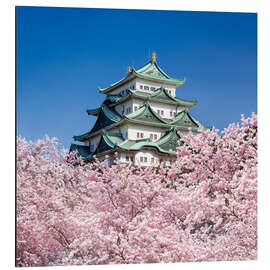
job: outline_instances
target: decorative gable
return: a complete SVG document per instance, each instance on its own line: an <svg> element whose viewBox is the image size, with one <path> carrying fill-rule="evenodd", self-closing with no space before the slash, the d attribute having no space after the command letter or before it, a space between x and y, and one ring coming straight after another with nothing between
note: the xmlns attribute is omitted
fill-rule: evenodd
<svg viewBox="0 0 270 270"><path fill-rule="evenodd" d="M192 118L187 110L183 110L185 111L180 112L176 117L171 123L173 125L179 126L192 127L199 127L199 124Z"/></svg>
<svg viewBox="0 0 270 270"><path fill-rule="evenodd" d="M166 151L170 151L171 150L176 151L177 145L178 147L178 142L180 138L180 137L177 132L177 129L175 128L171 128L171 130L169 131L157 142L160 147L164 150Z"/></svg>
<svg viewBox="0 0 270 270"><path fill-rule="evenodd" d="M159 71L155 65L151 65L145 72L141 72L141 74L144 74L156 77L165 78L167 78L164 74Z"/></svg>
<svg viewBox="0 0 270 270"><path fill-rule="evenodd" d="M161 118L155 111L153 111L148 103L146 103L141 107L140 106L139 110L130 114L125 116L127 119L134 120L146 123L150 123L165 124L169 124Z"/></svg>
<svg viewBox="0 0 270 270"><path fill-rule="evenodd" d="M97 120L90 133L93 133L106 127L120 121L122 119L113 109L109 109L105 104L103 104L99 113L98 116Z"/></svg>

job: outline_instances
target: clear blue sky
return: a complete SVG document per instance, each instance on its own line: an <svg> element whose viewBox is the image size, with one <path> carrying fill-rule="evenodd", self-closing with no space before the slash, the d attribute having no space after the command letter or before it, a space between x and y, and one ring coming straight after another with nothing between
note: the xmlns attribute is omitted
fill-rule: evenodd
<svg viewBox="0 0 270 270"><path fill-rule="evenodd" d="M157 54L157 60L162 69L172 77L178 78L187 77L186 83L177 89L177 96L186 99L196 99L200 102L190 110L191 114L204 125L211 125L223 130L229 123L239 121L241 113L248 116L257 111L257 15L249 13L231 13L121 10L101 9L24 7L17 7L17 134L33 141L46 135L58 137L67 149L73 141L72 136L81 134L90 130L96 118L87 115L86 109L99 107L105 96L99 93L97 87L105 87L126 75L127 65L133 65L137 68L145 64L154 49Z"/></svg>

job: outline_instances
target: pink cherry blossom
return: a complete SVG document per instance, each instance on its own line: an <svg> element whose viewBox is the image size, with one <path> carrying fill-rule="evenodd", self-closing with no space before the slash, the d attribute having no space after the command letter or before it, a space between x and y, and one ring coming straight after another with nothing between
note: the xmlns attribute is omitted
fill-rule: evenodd
<svg viewBox="0 0 270 270"><path fill-rule="evenodd" d="M241 124L231 124L219 135L217 130L205 131L201 130L199 134L180 135L191 145L178 146L176 159L172 167L166 167L163 163L156 170L139 168L132 165L124 166L116 159L113 165L109 166L107 160L86 163L76 158L76 153L67 154L65 149L59 150L57 139L47 137L32 143L18 136L17 143L17 247L16 258L17 266L28 266L102 264L155 263L233 260L252 260L257 258L257 116L253 113L250 118L241 117Z"/></svg>

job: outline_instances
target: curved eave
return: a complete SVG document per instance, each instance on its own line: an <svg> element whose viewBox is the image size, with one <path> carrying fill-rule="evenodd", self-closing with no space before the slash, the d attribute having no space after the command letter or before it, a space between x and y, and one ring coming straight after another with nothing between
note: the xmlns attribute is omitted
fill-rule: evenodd
<svg viewBox="0 0 270 270"><path fill-rule="evenodd" d="M112 122L112 124L109 124L108 127L111 126L116 123L121 121L123 118L118 115L110 110L107 105L103 104L99 112L98 117L94 125L90 131L81 135L76 136L72 136L75 141L80 141L82 142L86 140L91 137L92 134L99 134L99 132L106 128L107 128L107 126L103 126L103 127L95 131L94 130L96 129L98 121L103 121L99 118L101 118L100 114L101 112L102 111L107 118L108 120Z"/></svg>
<svg viewBox="0 0 270 270"><path fill-rule="evenodd" d="M135 73L138 78L150 80L156 82L160 82L175 86L177 87L185 83L186 79L187 78L180 79L168 78L170 79L165 78L161 78L149 75L143 74L140 73L134 70L132 71Z"/></svg>
<svg viewBox="0 0 270 270"><path fill-rule="evenodd" d="M105 130L109 130L127 122L128 123L132 123L147 126L163 128L169 128L173 126L178 127L176 128L182 131L189 131L190 128L194 132L198 132L199 127L191 127L186 126L178 125L171 124L171 122L165 123L156 123L143 121L132 119L131 119L124 117L122 120L109 126L102 128ZM76 141L80 141L82 142L92 137L99 135L102 131L102 129L92 133L88 132L84 134L77 136L73 136L73 139Z"/></svg>
<svg viewBox="0 0 270 270"><path fill-rule="evenodd" d="M163 150L157 143L149 141L149 139L147 140L141 140L137 142L130 147L125 147L124 144L126 142L124 142L121 144L120 144L116 146L120 148L119 149L127 151L139 151L146 148L154 148L156 150L160 153L167 154L175 154L174 152L170 151Z"/></svg>
<svg viewBox="0 0 270 270"><path fill-rule="evenodd" d="M92 109L87 109L86 111L88 115L98 116L96 115L98 115L101 108L99 107L100 108Z"/></svg>
<svg viewBox="0 0 270 270"><path fill-rule="evenodd" d="M69 153L70 152L77 152L76 155L80 157L84 158L92 154L92 153L89 148L90 147L88 147L84 145L71 144L70 149Z"/></svg>
<svg viewBox="0 0 270 270"><path fill-rule="evenodd" d="M78 141L83 142L84 141L89 137L90 133L91 132L86 132L88 133L81 134L83 135L73 136L74 141Z"/></svg>
<svg viewBox="0 0 270 270"><path fill-rule="evenodd" d="M117 104L121 103L131 98L132 97L142 100L147 101L151 101L159 103L164 103L168 104L177 105L188 108L190 108L194 106L199 102L195 100L186 100L178 98L172 96L166 92L166 93L169 97L168 96L168 100L158 100L158 94L154 93L151 93L147 96L136 93L136 89L135 91L130 89L128 89L128 94L122 97L117 100ZM115 106L115 104L108 104L111 106ZM155 97L157 97L156 101L155 98Z"/></svg>
<svg viewBox="0 0 270 270"><path fill-rule="evenodd" d="M125 83L137 77L143 79L149 80L160 83L164 83L178 87L179 86L185 83L186 79L186 78L179 79L171 78L161 78L149 75L139 73L134 69L132 69L131 73L128 74L128 75L117 82L107 87L103 88L98 88L101 93L107 93L111 91Z"/></svg>
<svg viewBox="0 0 270 270"><path fill-rule="evenodd" d="M136 70L138 73L142 73L146 72L154 65L160 73L168 79L170 79L170 76L163 71L159 66L160 65L158 65L156 60L152 60L152 59L150 60L142 67Z"/></svg>
<svg viewBox="0 0 270 270"><path fill-rule="evenodd" d="M125 119L126 121L131 123L140 124L146 126L159 127L163 128L162 127L166 128L170 127L169 123L161 123L149 122L133 119Z"/></svg>
<svg viewBox="0 0 270 270"><path fill-rule="evenodd" d="M138 120L135 118L142 116L148 109L152 115L159 121L160 121L160 124L167 124L167 122L160 117L151 107L148 102L147 102L136 111L124 116L124 118L131 120L135 120L140 121L142 120Z"/></svg>
<svg viewBox="0 0 270 270"><path fill-rule="evenodd" d="M166 143L170 140L171 140L174 135L176 134L179 138L180 140L180 136L177 131L177 129L174 125L174 127L172 127L168 133L168 134L165 135L159 139L156 143L159 145Z"/></svg>
<svg viewBox="0 0 270 270"><path fill-rule="evenodd" d="M120 86L125 83L126 83L131 80L135 77L133 71L132 72L128 74L128 75L117 82L113 84L110 85L110 86L103 88L98 87L99 91L102 93L107 93Z"/></svg>
<svg viewBox="0 0 270 270"><path fill-rule="evenodd" d="M114 148L116 145L110 138L109 139L107 135L103 134L103 136L102 136L107 145L108 145L112 148Z"/></svg>
<svg viewBox="0 0 270 270"><path fill-rule="evenodd" d="M198 101L196 100L187 100L176 97L174 97L174 99L183 106L190 108L196 105L197 105Z"/></svg>
<svg viewBox="0 0 270 270"><path fill-rule="evenodd" d="M188 117L195 126L196 124L197 129L198 128L201 126L199 122L194 119L189 113L187 109L186 109L182 111L175 117L175 118L172 122L171 120L171 125L175 125L177 126L176 122L181 121L185 116L186 114Z"/></svg>
<svg viewBox="0 0 270 270"><path fill-rule="evenodd" d="M168 100L170 100L176 104L177 104L184 107L191 107L197 104L197 101L187 100L182 99L174 97L167 92L165 88L161 87L160 89L156 90L156 92L152 93L149 97L150 100L156 97L158 98L161 93L162 95L162 93L167 96Z"/></svg>

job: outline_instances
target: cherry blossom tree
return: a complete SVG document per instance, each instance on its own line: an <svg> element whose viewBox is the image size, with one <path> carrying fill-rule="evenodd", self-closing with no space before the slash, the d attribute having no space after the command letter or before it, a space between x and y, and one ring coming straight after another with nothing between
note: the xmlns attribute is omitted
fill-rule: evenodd
<svg viewBox="0 0 270 270"><path fill-rule="evenodd" d="M253 114L249 119L242 117L241 124L232 124L219 135L217 130L207 131L201 130L199 134L181 135L183 140L189 143L178 147L176 160L171 167L166 167L162 164L157 168L139 168L132 165L124 166L116 159L115 164L109 166L107 160L101 162L85 163L76 157L76 153L68 153L64 150L59 150L58 140L47 138L33 142L18 137L17 145L17 266L73 265L88 264L112 264L209 261L224 260L245 260L256 259L257 253L257 116Z"/></svg>

